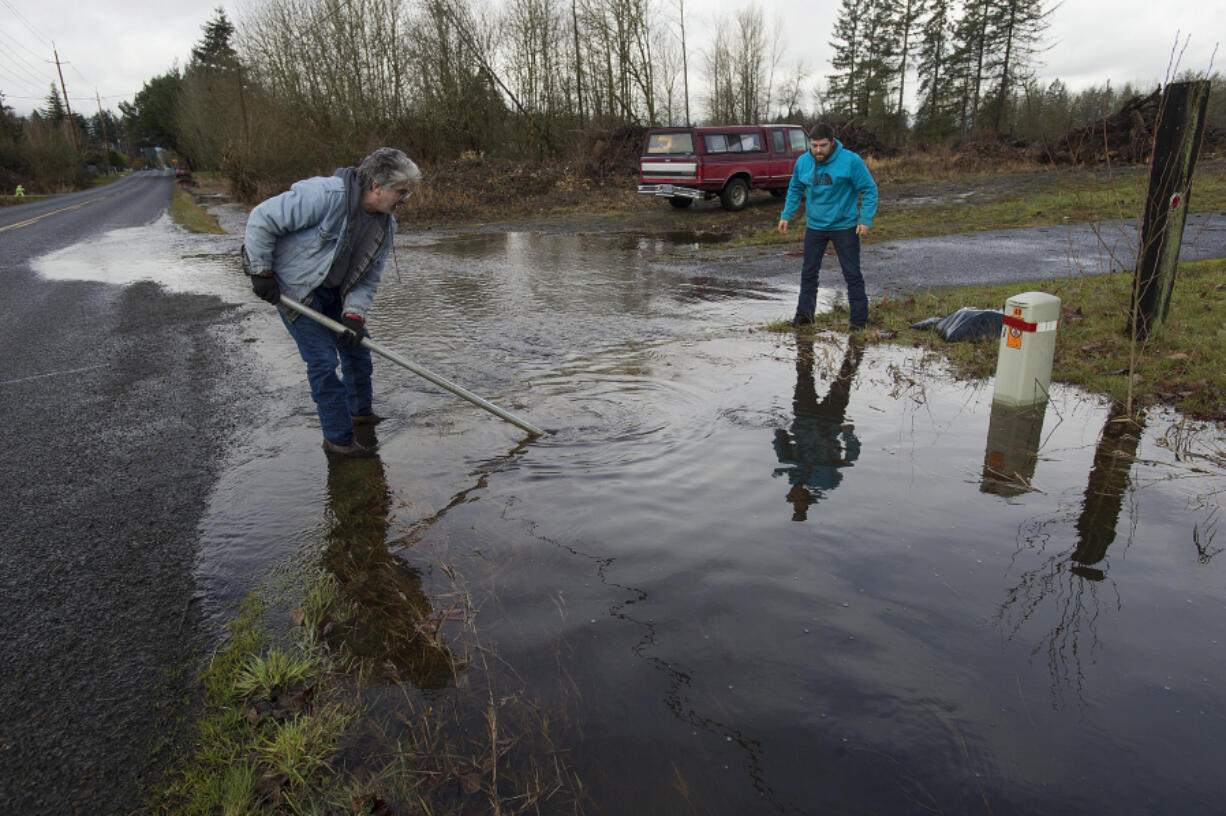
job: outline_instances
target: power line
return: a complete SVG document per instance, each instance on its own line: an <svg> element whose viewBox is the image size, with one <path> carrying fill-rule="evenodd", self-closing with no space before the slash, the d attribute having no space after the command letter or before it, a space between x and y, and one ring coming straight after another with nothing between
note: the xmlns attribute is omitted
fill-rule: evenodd
<svg viewBox="0 0 1226 816"><path fill-rule="evenodd" d="M14 99L30 101L31 100L43 100L47 96L24 96L12 95L5 93L4 96L7 99ZM134 96L137 92L132 92L121 94L101 95L100 99L107 99L124 98ZM88 96L83 97L79 96L70 96L70 101L86 102L93 101L96 97Z"/></svg>
<svg viewBox="0 0 1226 816"><path fill-rule="evenodd" d="M15 8L6 0L0 0L0 4L2 4L9 9L11 13L37 37L45 44L50 44L50 39L43 34L31 23Z"/></svg>
<svg viewBox="0 0 1226 816"><path fill-rule="evenodd" d="M0 29L0 38L7 40L11 45L23 50L37 61L41 62L45 60L45 57L32 50L18 39Z"/></svg>
<svg viewBox="0 0 1226 816"><path fill-rule="evenodd" d="M23 83L37 83L41 84L45 81L38 73L31 68L17 61L12 61L13 67L0 66L0 70L6 70L9 74ZM0 52L0 58L12 59L11 55Z"/></svg>

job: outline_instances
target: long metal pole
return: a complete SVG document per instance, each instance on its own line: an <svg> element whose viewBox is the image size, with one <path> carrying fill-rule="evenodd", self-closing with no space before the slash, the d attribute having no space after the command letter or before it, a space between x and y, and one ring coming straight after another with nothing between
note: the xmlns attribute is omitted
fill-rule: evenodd
<svg viewBox="0 0 1226 816"><path fill-rule="evenodd" d="M464 388L419 366L400 355L364 337L361 342L364 347L476 405L534 435L545 435L545 431L525 421L489 402ZM340 333L348 331L343 325L316 311L282 294L280 298L280 303L334 331Z"/></svg>

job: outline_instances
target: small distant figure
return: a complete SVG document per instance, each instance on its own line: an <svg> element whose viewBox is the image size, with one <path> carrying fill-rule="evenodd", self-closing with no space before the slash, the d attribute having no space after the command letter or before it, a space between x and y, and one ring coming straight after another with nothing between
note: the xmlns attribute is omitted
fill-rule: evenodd
<svg viewBox="0 0 1226 816"><path fill-rule="evenodd" d="M18 184L15 190L15 197L20 198L24 198L25 194L24 185Z"/></svg>

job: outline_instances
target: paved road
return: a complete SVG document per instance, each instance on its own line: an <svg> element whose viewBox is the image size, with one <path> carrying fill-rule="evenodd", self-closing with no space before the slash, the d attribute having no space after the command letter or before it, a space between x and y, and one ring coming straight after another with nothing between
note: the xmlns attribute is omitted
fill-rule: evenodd
<svg viewBox="0 0 1226 816"><path fill-rule="evenodd" d="M862 261L871 295L946 285L980 285L1097 274L1135 268L1138 237L1136 224L1085 224L982 232L917 239L864 246ZM1188 217L1181 246L1181 260L1190 261L1226 257L1226 213L1197 213Z"/></svg>
<svg viewBox="0 0 1226 816"><path fill-rule="evenodd" d="M870 297L951 285L982 285L1098 274L1136 267L1137 226L1133 224L1102 223L977 232L865 245L862 249L862 265ZM741 250L714 250L708 256L724 269L767 279L799 282L801 239L785 249L772 248L754 257ZM1200 213L1189 216L1185 229L1180 256L1183 261L1226 258L1226 213ZM832 248L820 274L820 286L843 289L843 283Z"/></svg>
<svg viewBox="0 0 1226 816"><path fill-rule="evenodd" d="M126 814L140 805L142 789L191 724L186 702L195 692L195 671L201 642L192 600L196 529L235 410L227 390L236 382L223 349L206 329L233 312L216 298L165 294L152 283L123 287L76 281L46 282L30 270L29 259L114 229L145 224L157 219L167 206L173 182L171 176L146 171L91 191L0 209L0 418L0 548L0 803L0 814Z"/></svg>

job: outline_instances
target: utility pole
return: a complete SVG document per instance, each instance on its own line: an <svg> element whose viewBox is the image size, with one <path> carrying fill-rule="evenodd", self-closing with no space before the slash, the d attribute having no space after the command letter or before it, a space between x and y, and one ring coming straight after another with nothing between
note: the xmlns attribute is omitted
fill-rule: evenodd
<svg viewBox="0 0 1226 816"><path fill-rule="evenodd" d="M243 89L242 68L241 64L238 64L236 70L236 76L240 110L242 121L242 135L243 149L246 150L249 144L249 129L248 118L245 103L245 98Z"/></svg>
<svg viewBox="0 0 1226 816"><path fill-rule="evenodd" d="M104 114L101 107L100 96L97 88L95 88L96 98L98 106L99 117L99 121L103 136L104 148L104 164L109 174L110 164L110 146L109 135Z"/></svg>
<svg viewBox="0 0 1226 816"><path fill-rule="evenodd" d="M688 73L688 58L686 46L684 0L678 0L681 38L683 79L685 114L685 123L687 127L693 125L690 115Z"/></svg>
<svg viewBox="0 0 1226 816"><path fill-rule="evenodd" d="M1165 89L1159 111L1136 270L1134 274L1133 299L1130 315L1130 333L1140 341L1157 335L1166 319L1174 286L1176 270L1188 208L1191 179L1204 132L1210 80L1169 83Z"/></svg>
<svg viewBox="0 0 1226 816"><path fill-rule="evenodd" d="M58 57L58 52L53 44L53 52L61 84L61 88L64 96L64 102L67 110L69 127L74 147L74 151L79 152L80 150L75 127L75 123L72 118L72 112L65 85L60 61Z"/></svg>

